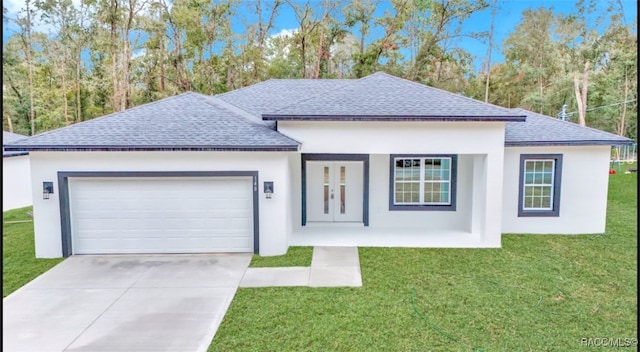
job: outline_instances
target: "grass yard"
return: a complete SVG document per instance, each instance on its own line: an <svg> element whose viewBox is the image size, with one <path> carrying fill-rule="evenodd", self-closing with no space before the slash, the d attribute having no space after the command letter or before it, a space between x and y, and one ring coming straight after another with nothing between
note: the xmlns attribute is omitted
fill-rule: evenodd
<svg viewBox="0 0 640 352"><path fill-rule="evenodd" d="M36 259L35 255L34 234L32 218L26 214L31 211L32 207L27 207L3 212L3 298L16 290L51 268L64 259Z"/></svg>
<svg viewBox="0 0 640 352"><path fill-rule="evenodd" d="M607 228L605 235L504 235L502 249L439 249L359 248L363 288L247 288L239 289L208 351L577 351L594 350L581 344L582 338L637 338L637 174L618 174L610 176ZM266 266L278 261L296 263L310 260L309 250L292 248L282 259L257 259Z"/></svg>
<svg viewBox="0 0 640 352"><path fill-rule="evenodd" d="M313 251L313 247L290 247L285 255L264 257L254 255L249 266L252 267L291 267L296 266L309 267L311 263Z"/></svg>

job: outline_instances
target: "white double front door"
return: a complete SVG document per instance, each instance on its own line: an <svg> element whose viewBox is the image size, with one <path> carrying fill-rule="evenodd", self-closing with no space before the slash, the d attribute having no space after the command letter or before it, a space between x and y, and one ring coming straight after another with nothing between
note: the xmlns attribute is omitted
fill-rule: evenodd
<svg viewBox="0 0 640 352"><path fill-rule="evenodd" d="M307 222L363 222L363 162L359 161L306 161L306 206Z"/></svg>

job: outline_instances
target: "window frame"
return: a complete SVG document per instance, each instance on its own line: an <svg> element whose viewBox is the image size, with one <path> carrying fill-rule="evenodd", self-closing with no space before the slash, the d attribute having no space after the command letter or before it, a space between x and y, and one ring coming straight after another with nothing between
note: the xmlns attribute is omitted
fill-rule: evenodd
<svg viewBox="0 0 640 352"><path fill-rule="evenodd" d="M389 160L389 211L456 211L457 186L457 154L391 154ZM396 182L395 175L395 163L396 159L421 159L420 166L422 168L424 167L422 159L437 159L440 158L450 158L450 173L449 194L450 200L449 204L395 204L395 186ZM426 180L422 179L418 182L424 184ZM421 169L421 176L423 172Z"/></svg>
<svg viewBox="0 0 640 352"><path fill-rule="evenodd" d="M518 193L518 217L560 217L560 212L561 181L563 156L562 154L520 154L520 161L519 182ZM553 160L554 164L551 203L551 209L526 209L524 202L525 174L527 161L540 161L542 160Z"/></svg>

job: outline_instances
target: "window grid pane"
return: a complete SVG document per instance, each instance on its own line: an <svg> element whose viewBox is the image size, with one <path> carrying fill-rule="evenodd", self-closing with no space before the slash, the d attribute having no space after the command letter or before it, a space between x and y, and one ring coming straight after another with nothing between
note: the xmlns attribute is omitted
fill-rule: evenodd
<svg viewBox="0 0 640 352"><path fill-rule="evenodd" d="M524 210L553 210L554 176L555 160L525 160L523 203Z"/></svg>
<svg viewBox="0 0 640 352"><path fill-rule="evenodd" d="M414 204L437 205L451 205L450 195L451 171L451 158L423 158L417 159L413 158L409 159L400 158L395 160L395 169L394 173L395 179L395 204Z"/></svg>

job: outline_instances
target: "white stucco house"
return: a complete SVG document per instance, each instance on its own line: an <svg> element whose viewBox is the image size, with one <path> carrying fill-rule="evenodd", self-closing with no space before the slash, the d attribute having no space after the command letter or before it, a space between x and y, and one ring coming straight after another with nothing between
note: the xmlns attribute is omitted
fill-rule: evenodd
<svg viewBox="0 0 640 352"><path fill-rule="evenodd" d="M278 255L297 245L327 245L500 248L502 233L551 234L604 233L605 227L610 146L634 142L629 139L523 110L503 108L378 72L360 79L293 80L274 79L216 96L186 93L28 138L11 145L9 150L30 152L37 257L57 257L75 254L243 252Z"/></svg>
<svg viewBox="0 0 640 352"><path fill-rule="evenodd" d="M5 144L13 143L22 139L27 138L27 136L5 131L3 131L2 141L3 143L3 152L2 181L3 185L2 192L2 202L3 212L9 210L28 206L32 204L32 197L30 177L30 165L28 152L20 151L15 151L11 152L4 149Z"/></svg>

